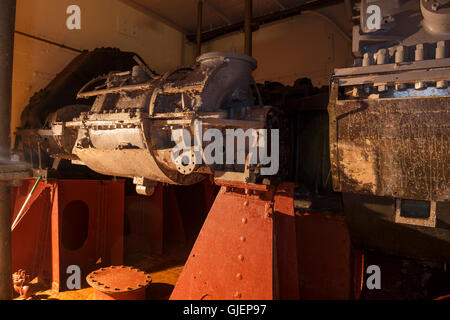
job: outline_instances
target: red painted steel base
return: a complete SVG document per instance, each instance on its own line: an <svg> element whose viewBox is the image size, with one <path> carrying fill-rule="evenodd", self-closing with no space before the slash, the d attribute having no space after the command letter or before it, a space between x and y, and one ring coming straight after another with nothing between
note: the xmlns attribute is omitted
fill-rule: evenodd
<svg viewBox="0 0 450 320"><path fill-rule="evenodd" d="M12 233L13 270L24 269L30 273L31 278L38 276L40 282L51 286L56 291L62 291L66 289L67 267L73 265L80 266L82 279L91 271L101 266L114 264L118 265L122 264L123 257L124 181L59 180L52 182L40 182L37 188L25 210L24 217ZM13 190L13 220L19 211L34 183L34 179L23 182L22 186Z"/></svg>
<svg viewBox="0 0 450 320"><path fill-rule="evenodd" d="M221 182L222 187L203 226L183 271L171 296L172 300L189 299L187 300L222 299L267 300L285 296L291 298L298 298L297 263L295 245L295 226L293 212L293 185L286 184L276 190L267 186ZM274 252L277 252L277 264L285 265L277 271L274 265ZM288 249L295 258L286 260L289 255L283 251ZM285 215L289 215L288 222L278 218ZM278 242L274 250L274 231ZM274 228L274 216L279 222ZM284 231L279 233L277 227ZM287 283L290 278L292 283Z"/></svg>
<svg viewBox="0 0 450 320"><path fill-rule="evenodd" d="M121 266L112 266L94 271L88 275L86 279L89 285L94 288L93 300L146 300L146 291L152 280L150 275L136 268Z"/></svg>

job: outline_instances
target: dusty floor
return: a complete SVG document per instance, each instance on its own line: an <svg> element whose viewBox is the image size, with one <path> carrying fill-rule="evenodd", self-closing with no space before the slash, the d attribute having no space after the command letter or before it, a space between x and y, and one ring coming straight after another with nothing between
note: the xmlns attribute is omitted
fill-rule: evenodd
<svg viewBox="0 0 450 320"><path fill-rule="evenodd" d="M191 247L188 246L171 249L163 255L148 255L137 253L129 255L125 257L124 265L135 267L147 272L152 276L152 283L149 287L147 293L147 299L154 300L168 300L173 289L182 271ZM88 286L80 290L61 292L57 293L44 287L38 283L36 278L30 283L33 293L33 300L93 300L93 288ZM19 300L22 299L18 297L15 299Z"/></svg>

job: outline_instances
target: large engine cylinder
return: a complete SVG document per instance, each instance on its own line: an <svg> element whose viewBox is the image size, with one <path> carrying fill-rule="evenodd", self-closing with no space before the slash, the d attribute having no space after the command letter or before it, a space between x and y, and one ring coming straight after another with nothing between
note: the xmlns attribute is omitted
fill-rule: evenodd
<svg viewBox="0 0 450 320"><path fill-rule="evenodd" d="M177 162L173 157L174 148L180 142L173 138L176 129L185 129L193 138L197 131L203 131L214 128L224 133L226 129L265 129L270 108L263 105L252 75L257 66L257 61L248 56L234 53L208 53L199 57L196 64L191 68L181 68L160 76L156 75L141 62L130 71L124 72L112 72L107 75L92 80L83 87L78 94L78 99L96 98L92 106L71 106L60 109L48 118L46 127L35 135L51 157L69 159L74 163L84 165L97 172L106 175L134 178L135 182L138 186L152 185L156 181L174 184L190 185L200 181L208 174L223 176L226 171L239 173L230 178L249 182L254 181L258 171L258 164L246 165L242 164L230 165L218 164L208 165L191 160L195 157L202 157L203 144L192 150L192 156ZM193 146L194 139L184 142Z"/></svg>

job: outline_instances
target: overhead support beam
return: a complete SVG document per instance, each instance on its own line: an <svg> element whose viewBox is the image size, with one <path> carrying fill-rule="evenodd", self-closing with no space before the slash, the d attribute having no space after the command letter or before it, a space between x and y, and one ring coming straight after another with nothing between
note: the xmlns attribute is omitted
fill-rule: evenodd
<svg viewBox="0 0 450 320"><path fill-rule="evenodd" d="M284 10L277 12L254 18L253 17L252 24L252 29L253 31L257 30L259 26L276 21L299 15L304 11L309 10L316 10L325 7L337 4L343 3L345 0L315 0L303 4L294 8ZM203 43L233 32L239 31L244 28L245 22L237 23L202 33L202 39ZM187 35L188 40L192 42L196 42L196 35Z"/></svg>
<svg viewBox="0 0 450 320"><path fill-rule="evenodd" d="M176 23L158 14L144 6L132 0L118 0L129 6L135 9L148 16L160 21L161 22L186 35L190 34L190 32Z"/></svg>
<svg viewBox="0 0 450 320"><path fill-rule="evenodd" d="M245 41L245 54L252 56L252 28L253 6L253 0L245 0L245 17L244 21Z"/></svg>
<svg viewBox="0 0 450 320"><path fill-rule="evenodd" d="M16 0L3 0L0 12L0 164L10 164L11 130L11 112L12 90L12 77L14 46L14 35L16 4ZM11 217L11 201L10 186L5 182L0 181L0 300L8 300L12 299L12 274Z"/></svg>
<svg viewBox="0 0 450 320"><path fill-rule="evenodd" d="M201 55L202 43L202 33L203 13L203 0L198 0L198 4L197 21L197 30L196 49L196 55L197 57Z"/></svg>
<svg viewBox="0 0 450 320"><path fill-rule="evenodd" d="M218 16L225 22L229 25L232 24L232 21L222 12L207 0L204 0L204 4L214 12Z"/></svg>

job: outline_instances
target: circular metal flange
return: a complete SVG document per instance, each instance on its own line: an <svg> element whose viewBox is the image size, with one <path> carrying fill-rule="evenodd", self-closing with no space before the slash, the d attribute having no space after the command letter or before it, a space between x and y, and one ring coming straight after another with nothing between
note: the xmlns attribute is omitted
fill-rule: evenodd
<svg viewBox="0 0 450 320"><path fill-rule="evenodd" d="M113 294L117 297L126 294L134 294L139 291L144 292L147 287L149 286L152 281L151 276L143 271L135 268L123 266L112 266L110 267L104 268L94 271L88 275L86 279L89 285L102 293L109 294Z"/></svg>
<svg viewBox="0 0 450 320"><path fill-rule="evenodd" d="M188 175L194 172L194 171L196 167L195 158L195 154L191 153L190 157L186 156L188 155L180 156L175 160L175 163L177 167L177 171L182 174L184 175ZM184 163L182 159L186 157L190 159L189 160L188 163Z"/></svg>

